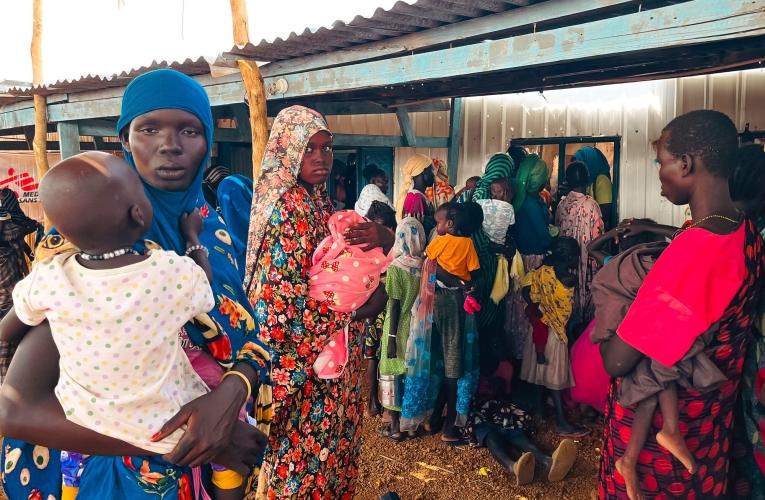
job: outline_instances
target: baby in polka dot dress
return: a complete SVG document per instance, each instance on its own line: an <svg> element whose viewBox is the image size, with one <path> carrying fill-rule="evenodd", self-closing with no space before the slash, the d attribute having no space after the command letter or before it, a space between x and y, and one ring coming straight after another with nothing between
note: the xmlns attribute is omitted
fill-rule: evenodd
<svg viewBox="0 0 765 500"><path fill-rule="evenodd" d="M1 337L19 339L32 327L48 320L60 357L60 378L54 391L68 419L104 435L119 439L156 455L171 452L184 432L180 429L159 442L153 442L150 437L186 403L210 391L192 367L179 341L178 333L182 326L194 316L208 312L214 305L214 297L208 280L209 264L201 245L188 248L195 259L156 249L147 255L139 255L131 249L147 233L152 221L152 208L137 173L118 157L92 152L72 157L58 164L42 179L39 193L45 212L58 231L81 251L60 254L36 264L29 275L16 286L13 293L14 307L0 325ZM202 227L202 219L195 213L182 217L181 227L185 235L198 234Z"/></svg>

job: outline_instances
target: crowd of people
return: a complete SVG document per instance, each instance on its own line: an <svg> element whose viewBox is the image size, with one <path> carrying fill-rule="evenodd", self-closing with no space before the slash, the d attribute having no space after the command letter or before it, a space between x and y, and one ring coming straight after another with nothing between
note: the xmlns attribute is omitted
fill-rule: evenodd
<svg viewBox="0 0 765 500"><path fill-rule="evenodd" d="M742 146L731 119L715 111L694 111L670 121L655 144L662 195L675 205L689 205L692 218L679 229L633 218L609 228L612 194L609 163L598 148L582 147L567 166L557 193L548 192L551 168L538 156L515 146L489 157L482 174L455 193L445 162L415 153L400 167L403 181L394 204L385 172L371 164L362 173L367 182L352 208L337 210L326 190L333 164L332 134L320 113L301 106L287 107L274 120L258 180L232 175L223 167L208 168L214 124L207 95L194 80L169 69L138 76L126 89L117 128L125 158L90 151L62 161L41 180L40 200L53 227L37 247L32 268L13 269L13 307L3 307L0 353L8 371L0 393L4 493L11 499L134 498L352 498L359 475L362 424L382 413L381 435L395 442L438 434L444 446L483 446L517 484L565 479L577 457L575 440L591 432L571 417L574 406L586 405L605 416L598 497L636 499L672 495L687 498L765 498L765 451L763 447L765 348L762 307L765 153L761 145ZM32 257L18 239L36 228L3 196L0 235L9 251ZM533 415L551 408L559 440L551 454L534 444Z"/></svg>

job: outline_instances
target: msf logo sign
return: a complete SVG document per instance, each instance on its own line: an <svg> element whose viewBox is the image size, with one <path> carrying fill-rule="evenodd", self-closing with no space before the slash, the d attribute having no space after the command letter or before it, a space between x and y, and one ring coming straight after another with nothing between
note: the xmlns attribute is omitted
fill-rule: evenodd
<svg viewBox="0 0 765 500"><path fill-rule="evenodd" d="M16 193L21 203L28 202L36 202L38 197L37 191L40 184L35 180L30 173L26 172L17 173L14 168L8 168L6 177L0 177L0 189L4 188L8 188Z"/></svg>

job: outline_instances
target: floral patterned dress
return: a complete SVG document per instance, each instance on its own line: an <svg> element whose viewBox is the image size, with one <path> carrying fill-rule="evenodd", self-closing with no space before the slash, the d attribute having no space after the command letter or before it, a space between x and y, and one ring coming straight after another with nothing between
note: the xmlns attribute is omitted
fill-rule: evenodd
<svg viewBox="0 0 765 500"><path fill-rule="evenodd" d="M587 244L604 233L604 222L598 203L592 198L586 195L572 191L559 204L556 213L556 224L560 229L560 235L573 238L580 244L581 257L578 271L579 281L576 290L572 318L573 324L585 324L592 320L594 313L590 288L594 276L597 271L597 263L588 255Z"/></svg>
<svg viewBox="0 0 765 500"><path fill-rule="evenodd" d="M352 498L358 472L363 408L360 379L363 341L360 324L352 323L349 347L349 361L342 376L334 380L323 380L316 377L311 366L331 337L348 323L348 315L331 311L326 304L308 297L308 273L315 248L329 232L327 221L331 213L331 205L311 196L304 187L297 185L288 190L275 204L267 226L260 251L253 283L257 288L254 303L261 338L277 355L273 363L273 416L269 441L258 485L258 498L324 498L329 499Z"/></svg>

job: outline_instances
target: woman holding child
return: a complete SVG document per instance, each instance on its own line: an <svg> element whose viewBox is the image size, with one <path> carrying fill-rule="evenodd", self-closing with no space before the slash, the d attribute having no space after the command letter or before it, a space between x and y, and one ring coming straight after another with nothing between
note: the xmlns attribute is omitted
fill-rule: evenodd
<svg viewBox="0 0 765 500"><path fill-rule="evenodd" d="M690 471L656 442L656 434L663 428L661 411L656 411L644 446L635 464L620 463L633 431L634 408L620 405L617 397L619 378L612 385L607 408L600 485L600 498L633 498L664 492L679 497L723 498L728 496L726 489L733 436L731 430L745 355L750 343L763 274L763 244L753 223L746 219L742 221L730 198L727 179L737 160L737 131L729 118L719 112L703 110L682 115L668 124L657 143L657 156L663 196L676 205L689 204L694 221L680 230L652 267L617 332L601 349L606 370L614 377L627 377L644 355L666 366L675 365L701 335L712 334L704 352L727 379L717 390L702 393L678 385L677 392L680 432L695 460L695 471ZM637 470L635 476L623 475L624 470ZM640 231L638 224L631 231Z"/></svg>
<svg viewBox="0 0 765 500"><path fill-rule="evenodd" d="M210 155L214 125L208 98L203 88L191 78L171 70L159 70L137 77L125 91L117 131L122 141L126 159L137 171L154 212L146 246L138 244L134 252L158 246L184 255L188 246L180 225L181 215L198 209L204 223L198 241L209 250L212 273L211 287L216 303L210 312L187 323L178 335L187 355L212 361L208 368L221 374L233 364L233 377L224 376L212 391L185 405L151 440L158 441L183 426L188 426L174 450L164 456L138 455L134 447L68 422L52 390L58 377L56 350L46 326L37 327L20 345L10 369L0 399L4 412L2 423L4 434L34 441L50 448L5 439L5 464L11 456L13 467L5 470L4 489L11 498L26 498L34 489L44 497L61 495L62 466L53 447L93 454L80 463L76 454L64 453L65 495L75 494L78 481L80 498L128 497L133 498L190 498L192 489L199 491L190 468L218 460L244 475L255 462L265 436L250 425L238 421L243 403L260 392L264 404L270 392L270 353L256 337L253 316L236 267L231 239L224 223L203 199L202 175ZM38 250L38 262L63 251L77 251L58 234L50 234ZM257 419L267 425L267 414L260 414Z"/></svg>
<svg viewBox="0 0 765 500"><path fill-rule="evenodd" d="M273 418L270 437L258 483L258 498L308 497L352 498L358 473L363 403L361 387L362 340L360 320L374 316L382 310L385 300L384 287L378 287L364 306L352 312L341 312L334 309L332 299L318 300L310 293L309 269L320 242L329 235L332 211L326 185L332 166L332 136L323 117L315 111L301 106L292 106L280 112L273 125L253 199L245 285L255 310L261 338L277 354L273 366ZM333 339L348 326L347 361L338 367L338 378L321 378L314 363L328 348L337 347ZM359 228L355 225L346 239L348 243L362 242L358 239Z"/></svg>

